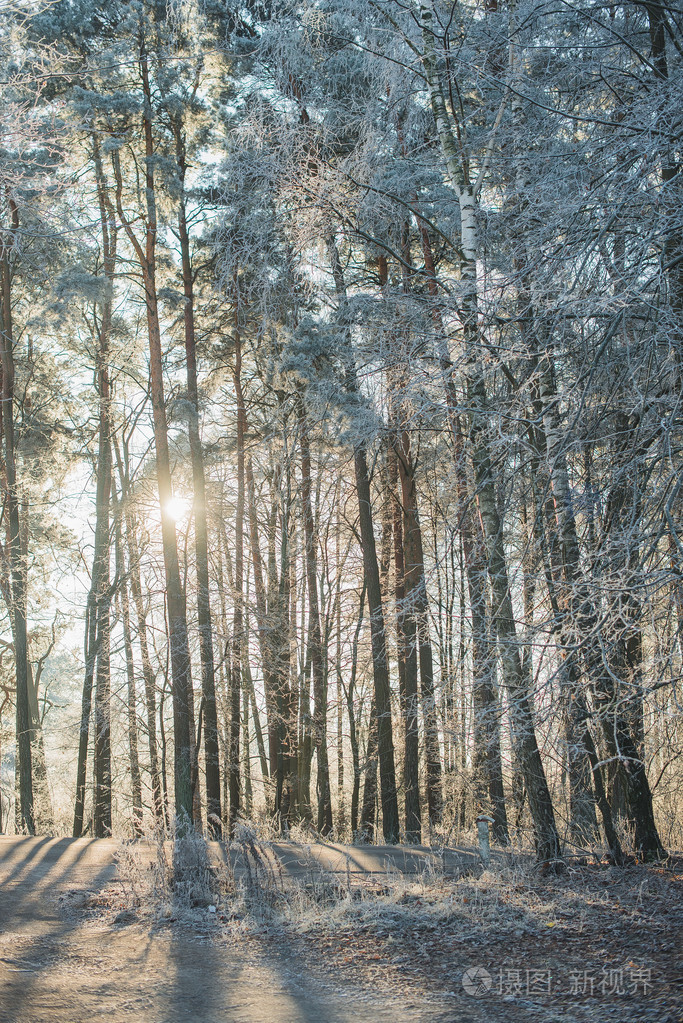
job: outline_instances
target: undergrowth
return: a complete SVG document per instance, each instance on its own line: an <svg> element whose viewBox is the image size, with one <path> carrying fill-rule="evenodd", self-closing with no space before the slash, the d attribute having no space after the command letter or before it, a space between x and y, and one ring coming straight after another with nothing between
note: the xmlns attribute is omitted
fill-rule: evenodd
<svg viewBox="0 0 683 1023"><path fill-rule="evenodd" d="M240 823L227 856L218 857L217 846L209 847L203 836L189 829L170 840L150 835L145 842L122 842L118 855L120 882L109 916L113 922L129 923L135 920L157 926L176 922L211 928L217 934L230 931L255 932L265 929L281 928L302 931L436 929L448 923L469 931L521 934L555 924L560 903L535 888L532 870L526 861L509 856L507 865L485 871L478 865L457 876L443 870L438 857L419 875L389 869L381 873L361 874L344 871L328 873L307 857L307 844L300 843L303 864L296 876L284 871L269 838L250 824Z"/></svg>

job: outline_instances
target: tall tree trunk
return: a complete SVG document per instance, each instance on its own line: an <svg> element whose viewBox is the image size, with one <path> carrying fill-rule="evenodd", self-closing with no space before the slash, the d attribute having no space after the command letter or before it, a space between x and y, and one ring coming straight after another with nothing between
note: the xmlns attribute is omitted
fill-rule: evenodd
<svg viewBox="0 0 683 1023"><path fill-rule="evenodd" d="M100 589L96 603L97 631L97 657L95 681L94 742L94 777L95 789L94 812L94 831L96 839L111 836L112 829L111 719L111 616L109 521L109 501L111 482L111 450L108 434L106 440L106 452L101 451L98 457L98 471L106 472L108 479L103 488L106 512L102 511L103 534L102 549L94 555L102 559L102 569L99 575Z"/></svg>
<svg viewBox="0 0 683 1023"><path fill-rule="evenodd" d="M200 434L194 308L193 272L186 215L185 177L187 166L183 125L180 117L172 117L176 148L176 157L181 190L178 212L178 230L180 243L184 300L184 328L186 360L187 393L190 409L188 428L193 478L193 504L196 572L197 580L197 613L202 681L205 768L206 776L206 810L209 832L215 838L221 838L221 803L218 734L209 578L207 510L204 464Z"/></svg>
<svg viewBox="0 0 683 1023"><path fill-rule="evenodd" d="M138 837L142 835L143 825L142 783L139 759L136 684L130 617L130 605L128 587L128 581L126 577L122 529L122 507L117 495L115 479L112 475L112 489L114 520L115 560L115 569L121 613L127 681L127 718L129 761L131 780L132 814L133 832Z"/></svg>
<svg viewBox="0 0 683 1023"><path fill-rule="evenodd" d="M358 496L360 527L371 629L371 639L377 723L377 754L379 765L383 836L387 843L396 843L399 837L398 806L397 800L390 690L383 608L372 518L370 485L365 444L359 444L354 453L354 463Z"/></svg>
<svg viewBox="0 0 683 1023"><path fill-rule="evenodd" d="M344 687L343 677L341 681L344 691L349 722L349 737L352 753L353 775L351 806L351 832L354 842L357 836L359 825L359 801L361 774L358 735L354 697L357 672L358 650L358 644L364 616L365 592L364 584L360 598L358 616L352 644L351 672L348 687Z"/></svg>
<svg viewBox="0 0 683 1023"><path fill-rule="evenodd" d="M429 612L424 567L424 554L418 509L415 468L411 447L411 437L401 396L404 391L406 370L410 355L403 333L399 330L396 339L400 367L396 375L394 407L397 413L393 441L397 458L401 490L402 523L405 603L403 627L407 668L410 663L410 671L406 671L406 685L413 689L412 671L415 671L415 743L418 744L417 718L417 666L419 661L420 695L424 725L427 802L430 825L438 824L442 815L441 762L439 746L437 709L434 694L433 657L429 625ZM401 268L402 288L406 295L410 293L411 250L409 225L406 221L402 227L401 242L402 261ZM407 713L412 714L412 696L406 696ZM380 270L380 280L386 284L386 275ZM385 260L380 256L380 266Z"/></svg>
<svg viewBox="0 0 683 1023"><path fill-rule="evenodd" d="M555 862L560 859L561 851L550 793L536 737L529 679L523 672L510 588L501 522L490 455L488 398L480 353L483 347L480 332L477 269L479 250L476 219L477 188L470 179L468 161L462 159L462 153L451 130L434 48L433 13L429 4L423 1L421 8L423 49L422 58L439 139L450 183L457 197L460 213L460 230L461 316L467 361L464 370L469 417L471 453L479 510L486 547L487 565L493 600L493 612L504 676L523 756L523 770L535 830L537 854L539 862Z"/></svg>
<svg viewBox="0 0 683 1023"><path fill-rule="evenodd" d="M156 158L151 117L153 108L145 41L142 35L140 42L139 62L144 100L143 117L146 214L144 249L139 241L123 208L123 181L118 150L112 156L116 180L117 210L140 265L145 296L149 347L150 387L152 404L157 473L167 600L174 729L174 758L175 810L181 831L191 823L193 815L192 771L192 738L190 730L189 704L192 694L185 597L181 581L175 523L171 513L172 485L163 378L163 360L156 279L157 216L154 171Z"/></svg>
<svg viewBox="0 0 683 1023"><path fill-rule="evenodd" d="M675 225L666 231L662 247L665 271L669 286L669 301L672 319L672 339L677 362L679 387L683 373L683 231L681 227L679 214L683 181L681 160L677 158L677 148L672 137L668 143L668 152L663 155L660 173L663 187L658 198L664 208L661 213L662 222ZM651 46L651 65L659 82L666 82L669 78L669 64L667 54L667 27L671 32L666 5L659 0L649 0L645 5L647 11ZM679 40L674 39L674 44L680 52L680 30L676 24L679 35Z"/></svg>
<svg viewBox="0 0 683 1023"><path fill-rule="evenodd" d="M410 621L406 613L404 540L403 533L403 519L398 491L398 464L394 445L390 443L387 453L387 469L388 499L385 504L390 520L385 526L384 533L391 531L393 551L394 583L394 598L396 621L396 654L401 724L399 737L403 742L404 825L406 833L406 841L419 842L421 837L418 749L417 716L414 706L417 698L417 655L414 635L411 645L409 631ZM412 709L409 710L407 694L410 690L413 694Z"/></svg>
<svg viewBox="0 0 683 1023"><path fill-rule="evenodd" d="M233 337L235 348L235 361L233 378L237 407L236 436L237 460L237 496L235 518L234 605L231 657L229 747L229 834L233 835L240 809L240 719L242 663L244 656L243 648L245 643L244 616L244 526L245 504L245 424L246 416L242 386L242 349L238 321L237 297L235 294L234 325Z"/></svg>
<svg viewBox="0 0 683 1023"><path fill-rule="evenodd" d="M26 575L22 562L20 521L16 471L16 450L14 428L14 343L11 304L12 269L11 256L15 235L19 228L19 216L17 206L8 193L7 197L12 225L0 235L0 262L2 313L2 422L6 485L6 513L8 520L8 540L14 636L16 684L16 734L19 777L19 809L18 820L21 829L29 834L35 833L35 820L28 678Z"/></svg>
<svg viewBox="0 0 683 1023"><path fill-rule="evenodd" d="M415 617L408 588L414 581L414 573L406 572L406 554L410 562L415 551L406 551L405 536L406 516L404 507L397 493L399 456L397 452L399 442L395 441L388 454L388 474L390 486L391 500L394 506L393 529L396 609L397 615L397 656L399 668L399 689L401 709L404 722L404 763L403 767L405 822L405 842L418 844L421 840L421 815L419 781L418 683L418 643Z"/></svg>
<svg viewBox="0 0 683 1023"><path fill-rule="evenodd" d="M377 798L378 740L378 723L376 705L376 698L373 691L371 699L368 727L368 732L365 763L363 773L364 780L360 818L358 832L362 840L372 842L375 836L375 822Z"/></svg>
<svg viewBox="0 0 683 1023"><path fill-rule="evenodd" d="M90 721L92 710L92 694L96 657L96 635L97 631L96 604L91 583L86 605L84 647L85 675L82 693L77 766L73 837L78 838L83 834L84 826L87 773L87 755L89 740Z"/></svg>
<svg viewBox="0 0 683 1023"><path fill-rule="evenodd" d="M573 566L574 557L578 558L578 543L570 505L560 516L572 515L568 537L563 537L558 527L558 497L561 492L562 472L554 478L555 494L551 485L551 473L541 469L541 457L532 456L533 488L536 504L528 544L541 552L545 568L546 587L552 611L552 625L562 652L558 666L557 677L561 703L562 728L566 751L569 783L569 828L572 841L581 846L595 842L597 823L591 787L591 768L588 747L586 698L581 686L580 668L570 633L572 601L576 599L579 584ZM530 436L532 447L545 453L545 437L542 425L542 414L538 414L536 425ZM567 576L575 581L567 588ZM545 495L542 500L539 491Z"/></svg>
<svg viewBox="0 0 683 1023"><path fill-rule="evenodd" d="M126 546L128 553L128 577L136 613L138 643L140 651L145 697L146 719L150 768L150 778L152 801L152 809L155 825L167 825L165 804L162 795L162 787L160 774L157 735L156 679L150 656L145 609L142 594L139 547L137 537L136 523L129 503L129 483L127 467L127 452L124 452L125 465L121 453L116 432L112 432L112 440L121 490L121 501L126 527Z"/></svg>
<svg viewBox="0 0 683 1023"><path fill-rule="evenodd" d="M511 712L516 720L516 732L519 737L526 788L535 829L538 859L543 862L556 861L560 856L560 846L550 794L536 738L530 691L530 680L523 672L513 610L503 543L502 525L499 516L484 425L476 412L472 418L473 459L478 493L478 503L486 538L489 574L493 600L493 614L497 631L504 676L510 695ZM482 371L469 381L468 393L474 409L481 408L484 401Z"/></svg>
<svg viewBox="0 0 683 1023"><path fill-rule="evenodd" d="M269 665L269 681L274 710L276 749L276 778L275 807L283 832L287 833L295 801L296 715L294 694L290 682L290 660L292 656L290 628L290 586L294 585L289 551L290 545L290 458L286 456L274 466L270 482L271 504L268 528L268 570L267 605ZM278 519L280 523L280 550L279 567L277 556L277 533Z"/></svg>
<svg viewBox="0 0 683 1023"><path fill-rule="evenodd" d="M456 477L456 503L471 616L474 732L474 746L473 763L476 811L489 810L493 817L493 833L495 840L505 845L509 843L507 816L504 795L500 746L500 705L495 684L496 649L490 634L487 601L487 563L485 543L480 524L481 520L473 514L473 501L469 493L464 441L458 409L458 401L441 313L437 305L438 293L435 264L427 225L420 215L415 195L413 205L421 240L429 294L433 303L432 313L445 392L448 420L452 438Z"/></svg>
<svg viewBox="0 0 683 1023"><path fill-rule="evenodd" d="M429 614L424 562L424 554L416 491L415 468L411 450L411 439L408 429L403 429L398 438L398 463L401 486L405 556L405 586L407 611L414 621L414 640L418 647L420 675L420 693L425 731L425 752L427 783L427 801L430 825L437 825L442 819L441 763L438 732L438 722L434 690L433 657L429 626Z"/></svg>
<svg viewBox="0 0 683 1023"><path fill-rule="evenodd" d="M266 716L268 732L268 749L270 768L266 775L266 781L276 773L278 735L272 666L273 662L273 652L269 641L271 624L268 619L267 608L267 599L260 546L254 477L251 457L247 455L245 461L245 473L247 492L249 527L252 569L254 579L257 634L263 674L266 703Z"/></svg>
<svg viewBox="0 0 683 1023"><path fill-rule="evenodd" d="M249 707L254 725L254 729L256 740L264 792L267 792L269 777L269 771L262 725L256 699L255 689L248 658L244 658L243 667L243 686L246 693L248 693Z"/></svg>
<svg viewBox="0 0 683 1023"><path fill-rule="evenodd" d="M242 757L243 767L242 772L244 780L244 794L245 812L247 819L252 819L253 813L253 794L251 772L249 718L249 695L247 691L247 687L243 685L242 690ZM245 656L245 664L249 659Z"/></svg>
<svg viewBox="0 0 683 1023"><path fill-rule="evenodd" d="M654 817L651 792L645 766L643 696L642 573L639 554L642 531L642 488L639 461L648 442L641 437L639 417L620 411L615 418L616 448L613 461L613 483L606 500L604 532L609 573L617 576L616 585L612 587L605 614L608 635L607 660L598 694L602 716L605 741L612 760L613 775L621 782L626 802L626 817L633 831L635 848L646 859L659 859L665 856Z"/></svg>
<svg viewBox="0 0 683 1023"><path fill-rule="evenodd" d="M300 818L306 821L312 821L310 786L310 777L313 752L313 732L312 734L310 680L311 674L310 649L307 643L304 651L303 638L306 628L306 572L299 573L296 517L293 524L293 532L291 566L291 580L292 606L290 615L292 648L296 648L297 616L298 612L296 598L300 577L300 615L299 633L301 637L301 657L292 657L292 666L297 665L296 677L293 681L296 692L297 708L297 805Z"/></svg>
<svg viewBox="0 0 683 1023"><path fill-rule="evenodd" d="M343 736L343 689L342 648L342 616L341 612L342 596L341 522L340 493L341 479L338 479L335 500L337 511L335 525L335 607L334 611L335 621L335 654L336 700L337 768L337 791L338 795L337 824L337 834L340 839L344 835L347 827L345 791L344 745Z"/></svg>
<svg viewBox="0 0 683 1023"><path fill-rule="evenodd" d="M312 726L311 705L311 665L308 659L299 673L298 700L298 725L297 770L298 808L301 819L305 821L312 821L312 806L310 786L311 780L311 768L314 749L314 735Z"/></svg>
<svg viewBox="0 0 683 1023"><path fill-rule="evenodd" d="M54 818L49 788L43 729L38 698L40 677L42 665L48 655L44 654L39 663L38 671L34 677L30 656L27 660L29 711L31 724L32 761L34 784L35 812L36 829L40 832L49 833L54 830ZM23 546L22 565L27 567L27 546ZM22 503L22 517L28 514Z"/></svg>
<svg viewBox="0 0 683 1023"><path fill-rule="evenodd" d="M94 734L94 775L95 791L94 814L94 833L97 838L109 837L112 830L111 720L111 669L110 656L111 618L109 507L111 484L111 458L109 388L106 345L101 341L99 375L100 411L99 446L97 464L97 498L96 535L92 577L95 584L94 612L96 619L96 656ZM106 325L103 316L102 329Z"/></svg>
<svg viewBox="0 0 683 1023"><path fill-rule="evenodd" d="M77 838L83 830L87 751L93 680L95 676L94 766L95 802L93 812L95 837L103 837L111 832L110 665L110 560L109 507L111 484L111 420L109 370L109 355L117 234L114 214L102 163L99 137L95 134L93 138L93 158L95 166L106 291L102 306L98 333L97 380L99 411L98 446L96 469L96 519L92 574L86 619L86 666L83 692L74 824L74 834Z"/></svg>
<svg viewBox="0 0 683 1023"><path fill-rule="evenodd" d="M387 843L396 843L399 837L399 824L391 704L391 694L386 647L386 637L380 579L373 524L370 483L367 461L367 446L362 438L354 444L354 467L359 508L359 519L368 608L370 616L374 687L374 700L377 719L377 753L379 764L383 835ZM340 316L343 323L346 315L346 288L335 240L331 237L328 241L328 251L337 293L340 303ZM347 332L345 359L345 387L351 397L358 400L359 392L354 355L351 346L351 340Z"/></svg>
<svg viewBox="0 0 683 1023"><path fill-rule="evenodd" d="M2 744L2 716L6 707L10 701L9 693L5 691L0 699L0 763L3 755ZM6 819L3 815L3 806L2 791L0 788L0 835L4 834L6 830Z"/></svg>
<svg viewBox="0 0 683 1023"><path fill-rule="evenodd" d="M318 573L314 524L311 496L311 461L306 414L301 394L298 395L299 434L301 453L301 491L302 513L304 529L309 621L309 646L313 678L314 708L314 733L317 761L317 779L318 805L317 826L320 833L324 835L332 831L333 825L327 742L327 681L323 657L317 582Z"/></svg>

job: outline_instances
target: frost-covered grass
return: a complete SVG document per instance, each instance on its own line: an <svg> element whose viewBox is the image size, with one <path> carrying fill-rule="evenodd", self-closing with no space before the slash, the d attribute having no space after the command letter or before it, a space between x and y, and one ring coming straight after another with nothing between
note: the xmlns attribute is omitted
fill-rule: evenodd
<svg viewBox="0 0 683 1023"><path fill-rule="evenodd" d="M476 876L449 878L432 872L422 875L389 874L380 885L360 885L325 903L300 890L281 910L281 922L299 931L318 930L410 930L418 927L423 930L438 930L446 925L463 933L494 931L499 935L505 933L519 935L556 925L558 902L537 895L520 870L506 868L500 871L485 871Z"/></svg>
<svg viewBox="0 0 683 1023"><path fill-rule="evenodd" d="M124 908L125 923L135 919L157 925L171 921L213 927L215 932L284 929L303 933L316 931L437 929L446 925L467 932L528 933L556 925L560 902L536 891L532 873L526 862L512 860L502 869L483 871L477 866L467 875L453 877L434 865L420 874L408 874L395 870L363 875L344 871L332 873L312 867L293 876L284 872L269 838L249 824L239 824L231 848L235 865L212 862L205 838L191 831L170 843L157 836L153 843L155 855L150 863L149 840L143 848L135 842L122 843L118 856L120 881L115 893L118 916Z"/></svg>
<svg viewBox="0 0 683 1023"><path fill-rule="evenodd" d="M195 922L209 911L216 913L218 904L235 896L235 881L228 863L217 864L210 862L208 847L205 838L194 830L186 828L169 839L161 833L147 834L143 843L136 841L125 841L120 844L116 857L118 863L119 885L116 890L117 904L125 908L126 922L135 919L157 923L166 920ZM150 860L150 847L154 853Z"/></svg>

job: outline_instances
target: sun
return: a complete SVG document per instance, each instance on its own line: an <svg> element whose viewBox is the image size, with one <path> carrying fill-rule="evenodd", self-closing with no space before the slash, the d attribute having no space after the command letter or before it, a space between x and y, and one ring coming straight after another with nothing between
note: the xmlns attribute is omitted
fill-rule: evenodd
<svg viewBox="0 0 683 1023"><path fill-rule="evenodd" d="M185 497L178 495L174 495L165 502L164 508L169 517L175 522L181 521L189 516L192 508L192 502L190 498Z"/></svg>

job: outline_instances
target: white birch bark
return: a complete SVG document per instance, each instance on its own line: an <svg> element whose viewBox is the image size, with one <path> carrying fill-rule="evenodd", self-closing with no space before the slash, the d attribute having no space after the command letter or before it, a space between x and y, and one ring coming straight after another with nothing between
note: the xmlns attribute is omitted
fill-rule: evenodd
<svg viewBox="0 0 683 1023"><path fill-rule="evenodd" d="M486 544L487 564L493 598L493 612L503 669L503 678L510 695L510 704L523 753L523 769L536 836L537 856L540 861L554 861L560 858L560 846L550 794L536 738L529 680L523 669L513 610L507 567L501 518L498 509L489 448L487 398L484 374L480 353L481 339L479 317L477 262L479 251L476 198L480 182L473 186L469 174L469 160L461 138L456 141L440 78L433 29L434 21L430 4L423 2L420 7L423 47L422 62L429 89L430 99L449 182L458 200L460 215L460 269L462 285L460 317L462 323L466 357L465 368L466 393L469 409L470 447L476 481L478 504Z"/></svg>

